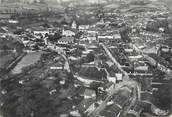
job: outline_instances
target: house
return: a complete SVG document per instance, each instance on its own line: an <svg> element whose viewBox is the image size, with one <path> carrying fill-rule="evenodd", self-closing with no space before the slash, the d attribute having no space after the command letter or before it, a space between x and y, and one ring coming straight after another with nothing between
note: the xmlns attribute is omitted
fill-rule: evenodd
<svg viewBox="0 0 172 117"><path fill-rule="evenodd" d="M149 68L148 66L138 66L134 68L134 71L147 72L148 72Z"/></svg>
<svg viewBox="0 0 172 117"><path fill-rule="evenodd" d="M39 34L41 34L45 36L45 34L49 34L49 31L43 30L36 30L32 32L36 35Z"/></svg>
<svg viewBox="0 0 172 117"><path fill-rule="evenodd" d="M76 35L76 31L68 29L65 30L64 27L62 31L62 36L71 37L75 36Z"/></svg>
<svg viewBox="0 0 172 117"><path fill-rule="evenodd" d="M90 28L90 25L79 25L78 29L80 30L78 31L85 31Z"/></svg>
<svg viewBox="0 0 172 117"><path fill-rule="evenodd" d="M7 21L12 24L16 24L20 22L18 20L14 20L10 19L10 20Z"/></svg>
<svg viewBox="0 0 172 117"><path fill-rule="evenodd" d="M127 53L131 53L135 50L128 48L127 48L123 50Z"/></svg>
<svg viewBox="0 0 172 117"><path fill-rule="evenodd" d="M114 38L113 35L100 35L98 36L97 37L98 41L101 42L113 41Z"/></svg>
<svg viewBox="0 0 172 117"><path fill-rule="evenodd" d="M84 99L90 99L91 98L95 99L96 97L96 92L93 90L89 89L85 89L84 95Z"/></svg>
<svg viewBox="0 0 172 117"><path fill-rule="evenodd" d="M113 83L116 84L116 77L113 77L107 76L108 81Z"/></svg>
<svg viewBox="0 0 172 117"><path fill-rule="evenodd" d="M94 29L90 29L86 31L87 34L91 36L96 36L98 33L99 32Z"/></svg>
<svg viewBox="0 0 172 117"><path fill-rule="evenodd" d="M116 75L116 80L118 81L122 81L123 80L123 76L122 73L118 73L114 74Z"/></svg>
<svg viewBox="0 0 172 117"><path fill-rule="evenodd" d="M50 67L51 70L63 70L63 69L62 65L61 67Z"/></svg>
<svg viewBox="0 0 172 117"><path fill-rule="evenodd" d="M57 43L60 44L73 44L74 42L74 37L61 37L63 38L59 39Z"/></svg>
<svg viewBox="0 0 172 117"><path fill-rule="evenodd" d="M81 117L81 115L78 110L74 110L76 111L71 111L70 114L71 116L76 117Z"/></svg>
<svg viewBox="0 0 172 117"><path fill-rule="evenodd" d="M113 37L114 35L114 39L121 39L121 35L119 34L114 34Z"/></svg>
<svg viewBox="0 0 172 117"><path fill-rule="evenodd" d="M114 65L114 63L110 61L106 61L106 64L110 67Z"/></svg>
<svg viewBox="0 0 172 117"><path fill-rule="evenodd" d="M96 40L96 36L85 36L87 37L83 37L82 40L85 41L91 41L89 42L94 41Z"/></svg>
<svg viewBox="0 0 172 117"><path fill-rule="evenodd" d="M80 66L84 68L85 67L96 67L98 66L94 63L96 62L92 62L88 63L85 63Z"/></svg>
<svg viewBox="0 0 172 117"><path fill-rule="evenodd" d="M128 56L129 60L132 61L137 61L137 60L142 58L142 55L139 55L135 56Z"/></svg>
<svg viewBox="0 0 172 117"><path fill-rule="evenodd" d="M103 17L98 23L97 21L97 25L104 25L105 23Z"/></svg>
<svg viewBox="0 0 172 117"><path fill-rule="evenodd" d="M94 50L88 49L84 51L82 51L82 57L86 57L89 53L93 51Z"/></svg>
<svg viewBox="0 0 172 117"><path fill-rule="evenodd" d="M78 57L77 58L73 56L68 57L69 60L74 61L81 59Z"/></svg>

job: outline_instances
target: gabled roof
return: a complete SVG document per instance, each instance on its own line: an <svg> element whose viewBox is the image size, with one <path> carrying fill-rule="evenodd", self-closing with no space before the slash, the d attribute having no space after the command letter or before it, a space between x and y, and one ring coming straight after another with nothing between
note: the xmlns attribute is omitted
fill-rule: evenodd
<svg viewBox="0 0 172 117"><path fill-rule="evenodd" d="M58 41L71 42L75 41L74 40L74 37L63 37L58 40Z"/></svg>
<svg viewBox="0 0 172 117"><path fill-rule="evenodd" d="M85 89L84 95L89 96L93 96L91 95L95 94L95 91L90 89Z"/></svg>
<svg viewBox="0 0 172 117"><path fill-rule="evenodd" d="M63 26L63 27L65 31L68 30L73 31L71 32L77 33L79 31L76 29L74 29L68 26Z"/></svg>
<svg viewBox="0 0 172 117"><path fill-rule="evenodd" d="M114 66L114 63L110 61L107 61L106 63L110 68L113 64Z"/></svg>

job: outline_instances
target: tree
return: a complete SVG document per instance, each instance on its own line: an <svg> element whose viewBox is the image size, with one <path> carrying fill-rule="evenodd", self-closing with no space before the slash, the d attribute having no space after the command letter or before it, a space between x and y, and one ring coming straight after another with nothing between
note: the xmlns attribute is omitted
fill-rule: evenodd
<svg viewBox="0 0 172 117"><path fill-rule="evenodd" d="M17 52L18 53L22 53L23 51L24 45L18 42L14 45L16 45L15 48Z"/></svg>
<svg viewBox="0 0 172 117"><path fill-rule="evenodd" d="M2 49L5 51L9 50L10 48L6 45L4 45Z"/></svg>
<svg viewBox="0 0 172 117"><path fill-rule="evenodd" d="M76 57L77 56L81 56L82 54L82 50L77 48L75 52Z"/></svg>
<svg viewBox="0 0 172 117"><path fill-rule="evenodd" d="M129 36L128 35L130 31L130 28L125 26L126 27L121 28L119 32L120 32L121 38L124 42L131 42L131 40Z"/></svg>
<svg viewBox="0 0 172 117"><path fill-rule="evenodd" d="M91 62L94 61L95 56L93 52L92 52L88 54L87 57L87 62Z"/></svg>
<svg viewBox="0 0 172 117"><path fill-rule="evenodd" d="M76 39L79 39L83 33L84 32L79 31L81 32L78 32L75 36Z"/></svg>
<svg viewBox="0 0 172 117"><path fill-rule="evenodd" d="M171 93L171 87L172 89L171 84L171 82L168 83L170 84L162 85L157 92L154 93L156 94L154 94L157 99L158 97L159 101L157 103L161 104L158 106L161 106L161 108L168 109L170 109L171 104L170 106L171 103L168 102L171 102L172 97L170 96L172 95L168 95Z"/></svg>

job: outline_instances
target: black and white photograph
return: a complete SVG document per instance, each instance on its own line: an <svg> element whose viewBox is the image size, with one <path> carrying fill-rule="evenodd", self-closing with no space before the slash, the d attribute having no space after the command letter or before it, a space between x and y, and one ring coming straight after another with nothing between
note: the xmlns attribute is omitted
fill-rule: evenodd
<svg viewBox="0 0 172 117"><path fill-rule="evenodd" d="M172 117L172 0L0 0L0 117Z"/></svg>

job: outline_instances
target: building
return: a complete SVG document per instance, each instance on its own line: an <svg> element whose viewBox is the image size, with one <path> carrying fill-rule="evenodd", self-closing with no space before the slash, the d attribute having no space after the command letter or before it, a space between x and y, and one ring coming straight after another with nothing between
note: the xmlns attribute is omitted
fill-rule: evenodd
<svg viewBox="0 0 172 117"><path fill-rule="evenodd" d="M88 49L84 51L82 51L82 57L86 57L89 53L93 51L94 50Z"/></svg>
<svg viewBox="0 0 172 117"><path fill-rule="evenodd" d="M73 44L74 42L74 37L61 37L63 38L59 39L57 43L60 44Z"/></svg>
<svg viewBox="0 0 172 117"><path fill-rule="evenodd" d="M149 69L149 67L147 66L136 66L138 67L134 67L134 71L137 72L147 73Z"/></svg>
<svg viewBox="0 0 172 117"><path fill-rule="evenodd" d="M96 97L96 92L93 90L89 89L85 89L84 95L84 99L90 99L91 98L95 99Z"/></svg>
<svg viewBox="0 0 172 117"><path fill-rule="evenodd" d="M39 34L46 35L44 34L49 34L49 31L43 30L36 30L32 32L36 35Z"/></svg>
<svg viewBox="0 0 172 117"><path fill-rule="evenodd" d="M89 29L90 27L90 25L79 25L78 29L80 30L78 31L85 31Z"/></svg>
<svg viewBox="0 0 172 117"><path fill-rule="evenodd" d="M53 66L49 68L52 70L63 70L63 67L62 66L58 67Z"/></svg>
<svg viewBox="0 0 172 117"><path fill-rule="evenodd" d="M114 35L114 39L121 39L121 35L119 34L114 34L113 37Z"/></svg>
<svg viewBox="0 0 172 117"><path fill-rule="evenodd" d="M76 34L76 32L72 30L68 29L66 31L63 27L62 34L62 36L70 37L74 37Z"/></svg>
<svg viewBox="0 0 172 117"><path fill-rule="evenodd" d="M105 23L103 17L98 23L97 21L97 25L104 25Z"/></svg>
<svg viewBox="0 0 172 117"><path fill-rule="evenodd" d="M116 75L116 80L118 81L122 81L123 80L123 76L122 73L118 73L114 74Z"/></svg>
<svg viewBox="0 0 172 117"><path fill-rule="evenodd" d="M96 36L88 36L90 35L83 37L81 41L88 41L90 44L92 41L96 41Z"/></svg>
<svg viewBox="0 0 172 117"><path fill-rule="evenodd" d="M138 55L136 56L128 56L129 60L132 61L138 61L136 60L140 59L144 57L142 55Z"/></svg>
<svg viewBox="0 0 172 117"><path fill-rule="evenodd" d="M17 20L10 20L12 19L8 20L8 22L12 24L16 24L20 22Z"/></svg>
<svg viewBox="0 0 172 117"><path fill-rule="evenodd" d="M96 36L98 33L99 32L94 29L90 29L86 31L87 34L91 36Z"/></svg>
<svg viewBox="0 0 172 117"><path fill-rule="evenodd" d="M134 49L133 49L128 48L124 49L126 53L133 53L134 51Z"/></svg>
<svg viewBox="0 0 172 117"><path fill-rule="evenodd" d="M85 67L96 67L98 66L94 63L96 62L93 62L89 63L85 63L80 66L84 68Z"/></svg>
<svg viewBox="0 0 172 117"><path fill-rule="evenodd" d="M111 106L107 106L104 110L100 112L100 116L107 117L119 117L120 115L121 109L118 105L114 104Z"/></svg>
<svg viewBox="0 0 172 117"><path fill-rule="evenodd" d="M101 42L113 41L114 39L113 35L100 35L98 36L97 37L98 41Z"/></svg>

